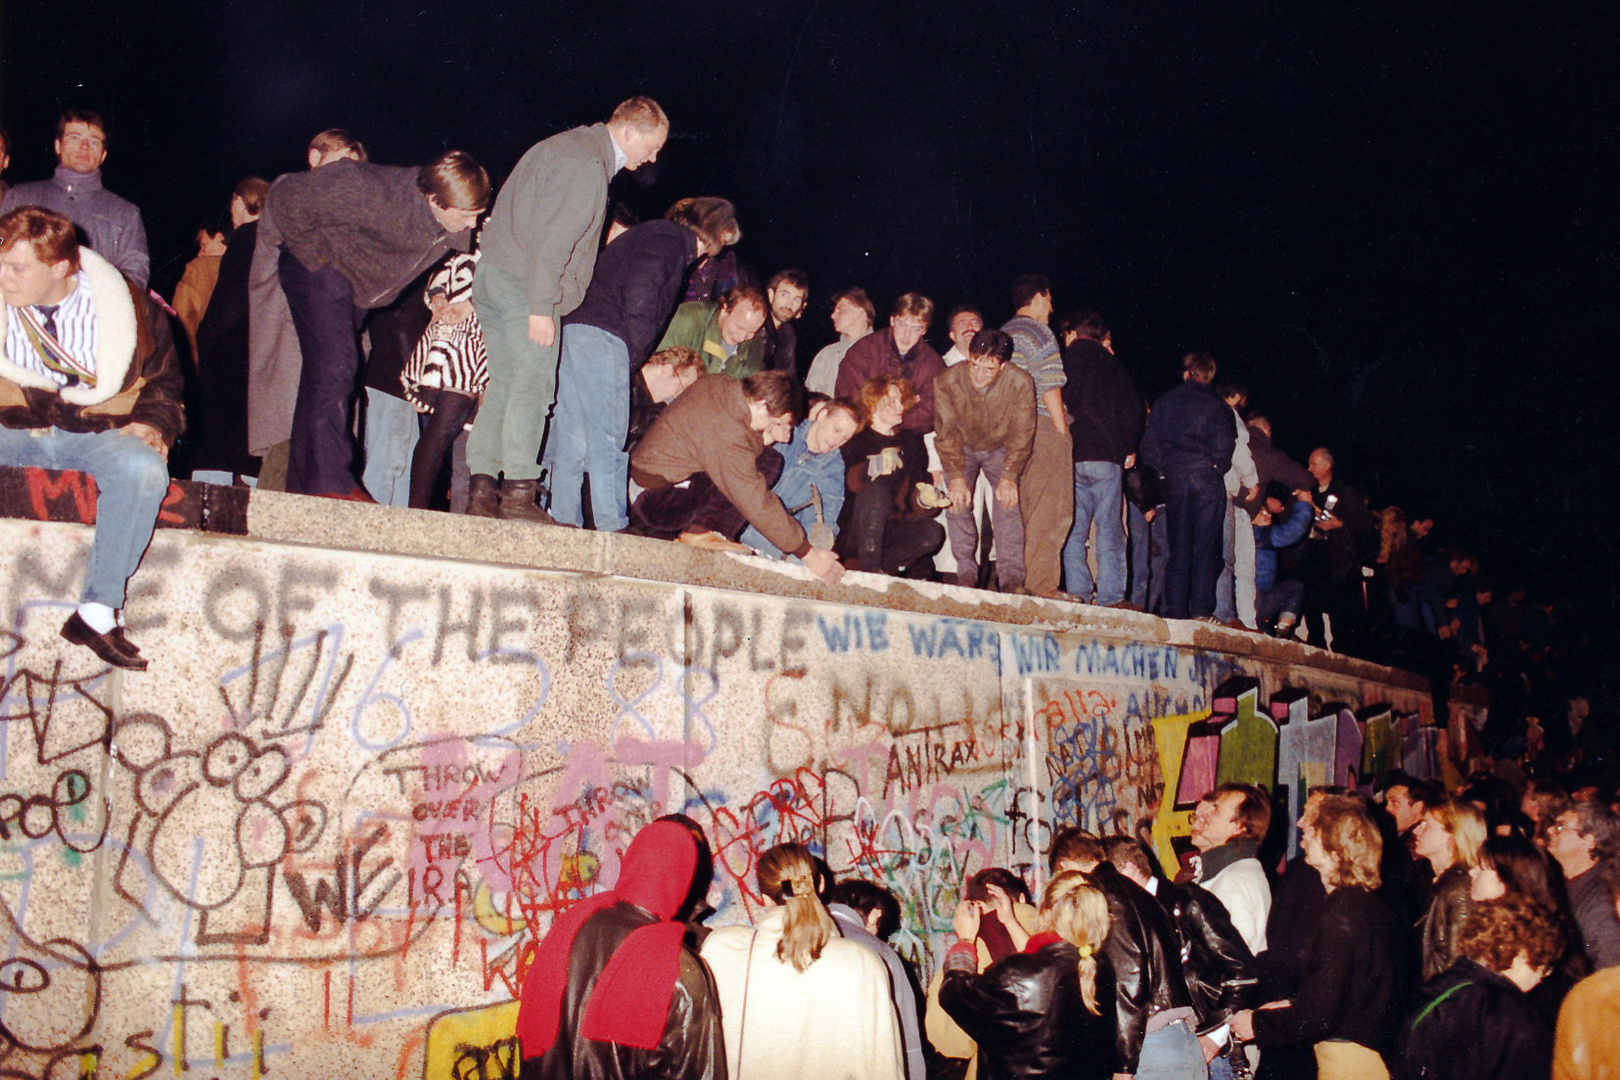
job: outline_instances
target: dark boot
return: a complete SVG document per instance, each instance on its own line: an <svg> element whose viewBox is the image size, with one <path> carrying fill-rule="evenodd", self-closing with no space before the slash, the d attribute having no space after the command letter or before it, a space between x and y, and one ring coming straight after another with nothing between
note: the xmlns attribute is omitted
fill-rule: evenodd
<svg viewBox="0 0 1620 1080"><path fill-rule="evenodd" d="M496 518L499 496L496 478L485 474L473 474L470 479L467 507L465 511L467 515L489 518Z"/></svg>
<svg viewBox="0 0 1620 1080"><path fill-rule="evenodd" d="M538 505L536 498L538 483L536 479L506 480L501 483L499 518L503 520L524 521L543 524L557 524L550 514Z"/></svg>

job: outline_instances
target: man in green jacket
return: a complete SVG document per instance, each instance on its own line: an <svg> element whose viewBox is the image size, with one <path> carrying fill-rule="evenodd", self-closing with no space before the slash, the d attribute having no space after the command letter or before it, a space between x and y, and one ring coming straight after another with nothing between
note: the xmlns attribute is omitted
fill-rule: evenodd
<svg viewBox="0 0 1620 1080"><path fill-rule="evenodd" d="M546 420L555 398L562 318L579 306L591 281L606 214L608 182L620 168L634 170L655 160L669 133L668 117L654 100L638 96L619 104L607 123L566 130L535 145L522 157L499 194L480 238L481 259L473 286L473 300L485 340L490 380L467 443L467 459L472 475L467 513L478 516L544 522L552 520L535 502L540 446ZM497 495L496 476L504 477Z"/></svg>
<svg viewBox="0 0 1620 1080"><path fill-rule="evenodd" d="M763 370L766 357L766 339L760 332L766 317L765 298L754 286L742 285L729 290L717 301L690 301L679 306L659 346L660 350L675 347L691 348L702 358L709 373L745 378Z"/></svg>

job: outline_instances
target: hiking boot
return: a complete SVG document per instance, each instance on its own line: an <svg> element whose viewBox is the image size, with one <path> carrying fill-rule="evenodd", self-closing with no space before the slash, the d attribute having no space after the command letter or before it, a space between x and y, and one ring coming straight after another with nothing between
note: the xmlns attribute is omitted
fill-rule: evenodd
<svg viewBox="0 0 1620 1080"><path fill-rule="evenodd" d="M484 474L473 474L470 479L468 499L465 511L466 515L490 518L496 517L499 500L499 492L496 479L492 476Z"/></svg>
<svg viewBox="0 0 1620 1080"><path fill-rule="evenodd" d="M558 524L554 518L536 502L538 483L537 479L503 480L500 490L500 507L497 515L501 520L520 521L552 525Z"/></svg>

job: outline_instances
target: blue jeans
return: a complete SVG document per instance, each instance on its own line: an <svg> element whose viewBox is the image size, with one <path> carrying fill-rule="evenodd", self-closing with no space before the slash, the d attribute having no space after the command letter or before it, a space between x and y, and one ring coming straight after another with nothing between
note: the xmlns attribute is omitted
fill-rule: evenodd
<svg viewBox="0 0 1620 1080"><path fill-rule="evenodd" d="M362 479L366 491L380 504L401 507L409 506L412 455L419 436L420 427L416 410L409 402L368 386L364 430L364 447L365 461Z"/></svg>
<svg viewBox="0 0 1620 1080"><path fill-rule="evenodd" d="M1087 538L1094 520L1096 524L1095 556L1097 563L1096 604L1106 606L1125 600L1126 589L1126 539L1123 521L1123 466L1110 462L1083 461L1074 463L1074 523L1062 551L1067 591L1085 601L1092 601L1093 584L1086 558Z"/></svg>
<svg viewBox="0 0 1620 1080"><path fill-rule="evenodd" d="M0 426L0 464L82 472L94 477L98 491L95 532L85 572L81 602L103 604L116 610L125 606L127 580L134 574L151 539L158 513L170 482L164 458L135 436L111 431L96 433L72 433L51 427L39 435Z"/></svg>
<svg viewBox="0 0 1620 1080"><path fill-rule="evenodd" d="M561 524L583 525L581 490L584 475L589 475L594 528L599 531L620 531L628 526L628 455L623 449L627 432L630 392L630 361L626 344L618 337L593 325L568 325L562 341L556 408L546 454L550 468L551 513Z"/></svg>
<svg viewBox="0 0 1620 1080"><path fill-rule="evenodd" d="M1197 1037L1185 1021L1177 1021L1145 1036L1134 1077L1138 1080L1206 1080L1208 1071Z"/></svg>
<svg viewBox="0 0 1620 1080"><path fill-rule="evenodd" d="M541 346L528 338L529 305L523 280L485 263L479 267L473 283L473 303L484 335L490 379L467 442L467 462L472 474L495 476L504 474L506 480L531 480L540 477L539 455L546 419L554 403L560 345Z"/></svg>

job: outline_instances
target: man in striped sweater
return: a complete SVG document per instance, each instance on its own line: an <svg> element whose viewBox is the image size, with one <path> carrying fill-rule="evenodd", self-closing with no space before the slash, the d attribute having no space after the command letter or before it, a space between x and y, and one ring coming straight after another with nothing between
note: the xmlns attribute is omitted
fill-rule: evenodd
<svg viewBox="0 0 1620 1080"><path fill-rule="evenodd" d="M1071 442L1062 394L1066 376L1058 343L1048 324L1053 310L1050 282L1044 275L1030 274L1019 277L1012 286L1012 301L1017 314L1002 327L1013 342L1012 362L1029 374L1035 383L1037 418L1033 451L1019 481L1019 497L1024 526L1026 588L1034 596L1052 596L1059 591L1062 575L1062 554L1073 520L1074 497Z"/></svg>

